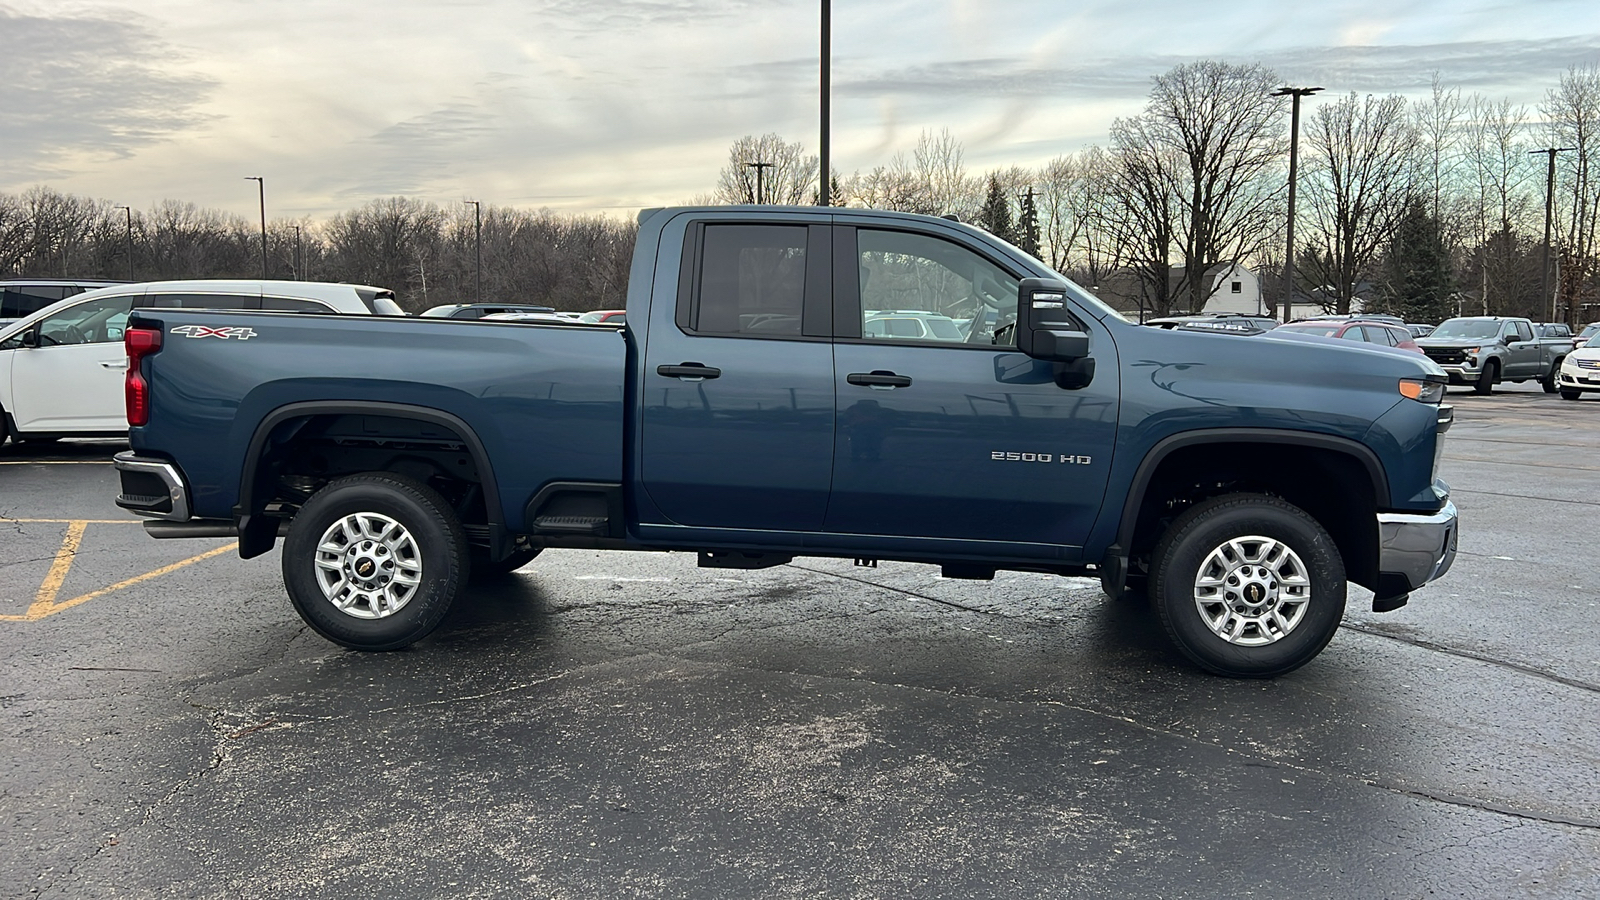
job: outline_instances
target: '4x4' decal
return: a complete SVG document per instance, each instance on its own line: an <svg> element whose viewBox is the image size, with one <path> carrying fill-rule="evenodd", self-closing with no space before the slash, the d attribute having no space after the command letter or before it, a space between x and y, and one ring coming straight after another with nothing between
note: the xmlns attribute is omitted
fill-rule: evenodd
<svg viewBox="0 0 1600 900"><path fill-rule="evenodd" d="M190 338L203 338L212 337L223 339L235 338L242 341L257 336L252 328L239 326L217 327L212 327L191 324L174 327L169 331Z"/></svg>

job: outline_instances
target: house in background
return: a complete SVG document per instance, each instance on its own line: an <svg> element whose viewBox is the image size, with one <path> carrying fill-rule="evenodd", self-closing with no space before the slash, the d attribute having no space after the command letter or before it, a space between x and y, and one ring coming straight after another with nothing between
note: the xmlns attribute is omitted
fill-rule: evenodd
<svg viewBox="0 0 1600 900"><path fill-rule="evenodd" d="M1208 314L1226 312L1259 315L1266 315L1266 308L1262 298L1260 280L1252 271L1240 264L1220 264L1208 269L1204 283L1212 289L1200 312Z"/></svg>

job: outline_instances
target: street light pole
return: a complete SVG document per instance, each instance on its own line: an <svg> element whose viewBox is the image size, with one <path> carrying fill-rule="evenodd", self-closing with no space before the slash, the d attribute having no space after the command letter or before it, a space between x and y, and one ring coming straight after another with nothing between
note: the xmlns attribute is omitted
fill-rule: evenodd
<svg viewBox="0 0 1600 900"><path fill-rule="evenodd" d="M1542 269L1541 292L1541 303L1549 301L1551 310L1550 322L1557 321L1558 304L1556 297L1551 291L1550 276L1550 262L1552 237L1553 199L1555 175L1555 161L1557 153L1573 151L1577 148L1552 148L1530 151L1530 155L1545 154L1548 158Z"/></svg>
<svg viewBox="0 0 1600 900"><path fill-rule="evenodd" d="M1283 321L1288 322L1292 320L1295 208L1297 180L1297 157L1300 99L1324 89L1320 87L1299 88L1293 87L1284 87L1274 92L1272 96L1292 96L1290 165L1288 179L1288 203L1286 233L1286 256L1284 264L1283 287L1284 300Z"/></svg>
<svg viewBox="0 0 1600 900"><path fill-rule="evenodd" d="M476 289L476 302L482 302L482 282L481 237L481 201L467 200L463 204L475 206L475 243L476 271L475 277Z"/></svg>
<svg viewBox="0 0 1600 900"><path fill-rule="evenodd" d="M295 280L305 280L302 266L301 249L301 234L302 228L298 225L292 225L295 236L293 263L294 276Z"/></svg>
<svg viewBox="0 0 1600 900"><path fill-rule="evenodd" d="M755 201L758 206L764 203L764 189L763 174L765 169L777 167L775 163L759 161L743 163L744 167L749 168L754 168L756 171L756 186Z"/></svg>
<svg viewBox="0 0 1600 900"><path fill-rule="evenodd" d="M244 180L254 180L258 182L260 205L261 235L261 255L262 279L266 281L269 277L267 255L267 235L264 198L264 178L260 176L246 176Z"/></svg>
<svg viewBox="0 0 1600 900"><path fill-rule="evenodd" d="M128 260L128 280L131 282L135 281L134 270L132 219L130 206L117 206L113 208L125 211L126 215L126 241Z"/></svg>
<svg viewBox="0 0 1600 900"><path fill-rule="evenodd" d="M831 84L831 0L821 0L821 49L820 54L821 112L818 205L831 206L830 187L830 144L831 118L830 114Z"/></svg>

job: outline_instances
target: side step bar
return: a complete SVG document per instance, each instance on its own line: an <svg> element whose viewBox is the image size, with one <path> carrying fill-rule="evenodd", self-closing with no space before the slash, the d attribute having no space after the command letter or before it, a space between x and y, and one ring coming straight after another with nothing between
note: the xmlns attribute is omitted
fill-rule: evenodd
<svg viewBox="0 0 1600 900"><path fill-rule="evenodd" d="M184 522L156 521L148 521L143 523L145 530L150 537L158 539L201 538L231 538L238 537L238 529L232 520L197 519ZM277 533L279 537L286 536L289 522L285 520L279 524Z"/></svg>

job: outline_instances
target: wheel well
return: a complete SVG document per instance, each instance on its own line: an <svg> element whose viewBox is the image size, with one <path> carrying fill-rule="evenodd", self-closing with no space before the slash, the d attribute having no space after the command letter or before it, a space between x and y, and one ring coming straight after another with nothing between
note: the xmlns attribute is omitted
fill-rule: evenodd
<svg viewBox="0 0 1600 900"><path fill-rule="evenodd" d="M1148 573L1150 555L1167 526L1186 509L1203 500L1232 493L1252 492L1273 495L1302 509L1326 529L1342 555L1349 580L1370 588L1376 585L1378 572L1377 487L1365 464L1352 455L1331 449L1278 443L1223 442L1198 444L1179 448L1162 459L1148 481L1140 501L1129 549L1130 574Z"/></svg>
<svg viewBox="0 0 1600 900"><path fill-rule="evenodd" d="M360 413L328 413L289 417L273 425L261 445L241 506L241 513L277 520L292 518L302 504L332 479L362 472L391 472L411 477L432 487L450 504L473 543L487 543L496 503L486 491L486 480L475 452L475 444L455 428L436 422L400 415L371 415Z"/></svg>

